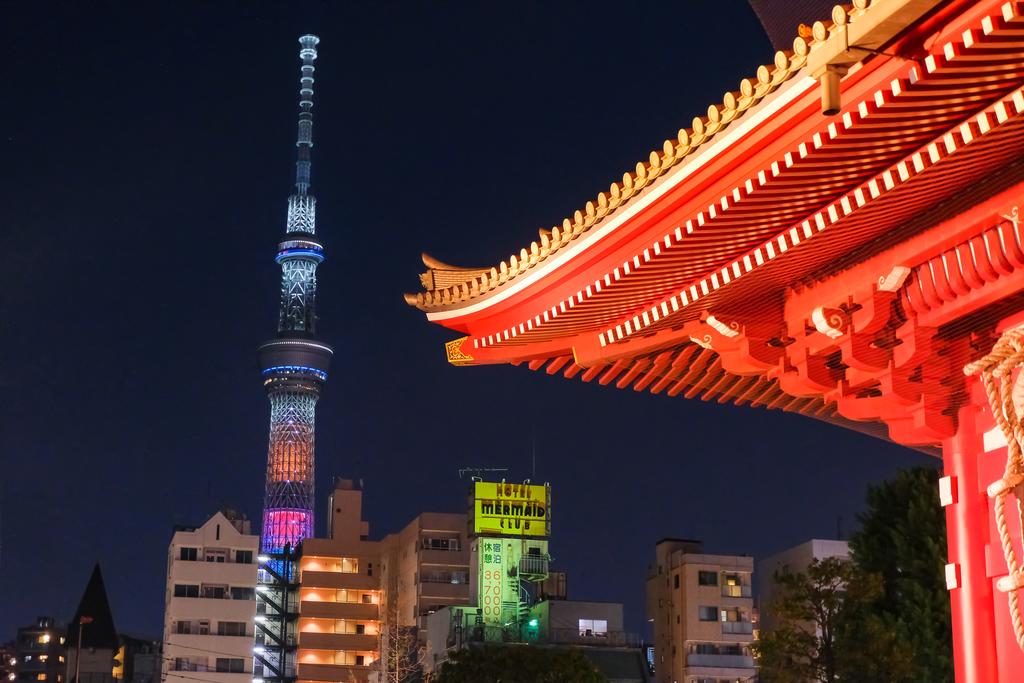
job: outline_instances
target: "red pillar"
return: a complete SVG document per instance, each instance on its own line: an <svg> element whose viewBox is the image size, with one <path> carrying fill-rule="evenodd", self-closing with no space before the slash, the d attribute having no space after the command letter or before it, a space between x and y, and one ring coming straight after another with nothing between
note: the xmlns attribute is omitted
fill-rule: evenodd
<svg viewBox="0 0 1024 683"><path fill-rule="evenodd" d="M948 547L947 583L950 587L956 683L1010 683L999 678L992 586L986 567L986 551L989 541L989 502L985 490L988 482L981 480L980 463L986 456L983 435L995 426L978 380L970 378L972 400L959 410L958 433L943 442L944 471L952 497L945 499Z"/></svg>
<svg viewBox="0 0 1024 683"><path fill-rule="evenodd" d="M1002 476L1007 454L1005 439L996 428L983 388L975 376L968 379L969 402L958 411L958 433L943 443L944 470L956 493L945 500L948 538L948 557L953 569L947 568L947 574L955 579L956 585L950 588L956 683L1016 683L1024 680L1024 653L1016 643L1005 594L995 588L996 581L1008 573L995 525L992 504L986 493L987 486ZM1011 530L1016 532L1017 526L1011 522Z"/></svg>

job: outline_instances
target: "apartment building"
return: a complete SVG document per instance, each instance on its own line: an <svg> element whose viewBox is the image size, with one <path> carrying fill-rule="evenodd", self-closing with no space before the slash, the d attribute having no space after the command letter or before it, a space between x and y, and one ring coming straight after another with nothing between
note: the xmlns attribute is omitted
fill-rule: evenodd
<svg viewBox="0 0 1024 683"><path fill-rule="evenodd" d="M387 595L386 608L383 617L386 623L405 628L416 628L421 642L425 642L425 632L428 616L444 607L468 605L470 600L470 545L468 541L467 515L459 513L422 513L397 533L389 535L382 540L382 584Z"/></svg>
<svg viewBox="0 0 1024 683"><path fill-rule="evenodd" d="M704 554L702 542L682 539L664 539L656 544L655 563L650 566L647 581L647 613L653 627L655 643L655 680L661 683L731 683L753 681L757 675L751 648L754 638L754 612L751 591L753 560L746 556Z"/></svg>
<svg viewBox="0 0 1024 683"><path fill-rule="evenodd" d="M9 660L4 663L9 667L8 679L27 682L43 681L49 683L64 683L66 665L67 643L65 628L57 623L53 617L41 616L36 619L35 623L18 629L14 651L7 656L14 659L13 665Z"/></svg>
<svg viewBox="0 0 1024 683"><path fill-rule="evenodd" d="M766 631L773 629L777 624L772 608L772 603L778 594L777 575L804 573L813 561L834 557L849 561L851 556L848 542L840 540L822 539L812 539L798 545L782 551L763 560L758 564L758 588L759 602L761 606L762 628Z"/></svg>
<svg viewBox="0 0 1024 683"><path fill-rule="evenodd" d="M298 683L367 681L378 656L382 601L380 543L369 540L368 523L362 520L362 492L351 480L338 480L329 499L328 538L308 538L301 543L299 560L299 600L297 672Z"/></svg>
<svg viewBox="0 0 1024 683"><path fill-rule="evenodd" d="M223 511L215 514L200 527L178 527L168 549L168 569L166 582L162 672L162 680L168 683L191 683L197 679L214 683L249 683L253 676L253 647L259 537L252 534L249 520L231 511Z"/></svg>

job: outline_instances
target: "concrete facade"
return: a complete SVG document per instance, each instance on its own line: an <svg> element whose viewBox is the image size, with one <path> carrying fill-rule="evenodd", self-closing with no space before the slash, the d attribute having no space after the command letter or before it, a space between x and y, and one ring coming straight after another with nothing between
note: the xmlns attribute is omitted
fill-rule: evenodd
<svg viewBox="0 0 1024 683"><path fill-rule="evenodd" d="M259 537L250 533L249 521L243 518L230 518L219 511L200 527L177 529L168 548L168 570L166 582L162 679L167 683L193 683L196 679L213 683L249 683L253 674L253 644Z"/></svg>
<svg viewBox="0 0 1024 683"><path fill-rule="evenodd" d="M775 579L776 575L803 573L814 560L836 557L846 560L850 560L850 550L848 542L839 540L813 539L766 558L758 563L758 590L762 629L766 631L773 629L777 623L772 613L771 604L778 592L777 584Z"/></svg>
<svg viewBox="0 0 1024 683"><path fill-rule="evenodd" d="M470 547L466 515L457 513L423 513L415 518L398 533L388 535L381 542L383 553L383 585L387 593L386 621L396 620L400 627L414 627L419 631L425 631L428 615L444 607L469 604L471 575L470 566Z"/></svg>
<svg viewBox="0 0 1024 683"><path fill-rule="evenodd" d="M655 680L661 683L719 683L755 680L757 672L752 654L754 609L751 591L753 560L746 556L704 554L700 541L665 539L657 543L654 564L649 567L647 583L647 615L653 626L655 643Z"/></svg>

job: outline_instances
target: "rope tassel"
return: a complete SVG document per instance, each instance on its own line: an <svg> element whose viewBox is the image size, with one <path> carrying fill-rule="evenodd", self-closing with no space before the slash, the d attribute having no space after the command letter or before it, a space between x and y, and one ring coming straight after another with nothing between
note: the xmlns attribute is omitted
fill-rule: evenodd
<svg viewBox="0 0 1024 683"><path fill-rule="evenodd" d="M1018 646L1024 651L1024 618L1022 618L1019 592L1024 586L1024 570L1020 567L1007 519L1007 500L1012 494L1016 501L1017 515L1024 530L1024 456L1022 450L1024 431L1017 405L1024 402L1024 372L1019 374L1015 383L1013 372L1024 364L1024 329L1019 328L1006 331L995 344L991 353L963 368L966 375L980 375L995 421L1007 440L1007 460L1002 478L991 484L987 489L988 496L993 499L996 523L1009 574L997 581L997 589L1007 593L1009 610Z"/></svg>

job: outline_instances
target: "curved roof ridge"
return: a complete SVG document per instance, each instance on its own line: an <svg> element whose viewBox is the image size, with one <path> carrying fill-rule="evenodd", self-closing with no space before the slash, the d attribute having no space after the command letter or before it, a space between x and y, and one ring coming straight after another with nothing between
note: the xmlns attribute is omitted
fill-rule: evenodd
<svg viewBox="0 0 1024 683"><path fill-rule="evenodd" d="M675 139L666 139L659 150L652 151L647 159L638 162L634 170L625 172L620 182L612 182L607 191L599 192L595 198L551 229L540 229L538 239L493 267L481 269L457 269L424 256L424 263L429 269L420 276L425 291L403 295L407 303L425 311L463 302L487 294L517 277L555 253L640 195L667 171L675 167L806 66L808 55L827 41L833 31L866 13L880 0L854 0L851 4L835 5L829 21L816 21L812 26L800 25L791 50L775 52L774 64L758 66L755 77L741 79L738 90L725 92L721 103L710 104L705 116L695 116L690 127L680 129Z"/></svg>

